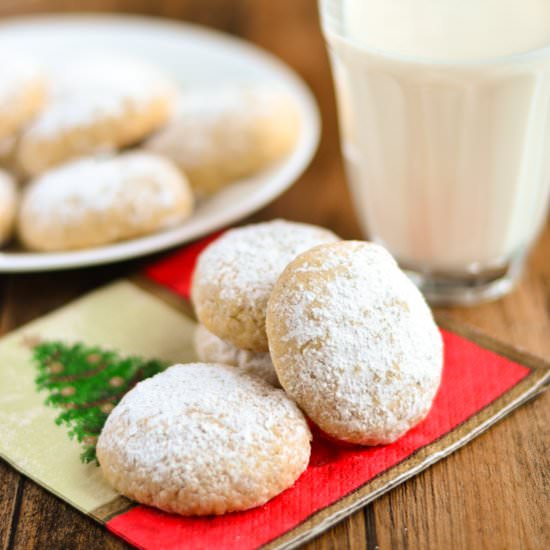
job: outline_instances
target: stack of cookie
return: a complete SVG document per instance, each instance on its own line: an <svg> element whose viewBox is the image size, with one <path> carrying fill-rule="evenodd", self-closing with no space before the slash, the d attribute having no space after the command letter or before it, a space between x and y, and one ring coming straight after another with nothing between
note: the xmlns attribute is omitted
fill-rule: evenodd
<svg viewBox="0 0 550 550"><path fill-rule="evenodd" d="M372 243L340 240L334 233L318 227L278 220L230 230L206 248L199 257L193 278L192 299L200 323L196 335L196 349L202 363L175 366L143 383L127 394L109 417L98 442L97 453L105 476L119 492L144 503L181 514L219 514L260 505L294 483L308 465L311 436L307 422L316 425L322 437L353 444L378 445L393 442L422 420L429 411L440 382L442 366L442 339L423 297L385 249Z"/></svg>
<svg viewBox="0 0 550 550"><path fill-rule="evenodd" d="M305 224L278 220L267 223L252 225L229 231L206 249L199 258L195 271L192 289L192 299L200 324L195 336L196 350L199 359L207 362L226 363L257 374L278 386L276 374L271 360L265 326L267 305L274 284L288 263L301 253L317 245L338 241L338 237L329 230Z"/></svg>
<svg viewBox="0 0 550 550"><path fill-rule="evenodd" d="M3 69L0 78L0 198L0 245L7 242L15 229L20 242L27 249L46 252L88 248L135 237L178 225L192 214L194 201L217 191L229 183L263 169L292 150L299 132L297 111L291 100L275 86L248 83L220 86L214 89L179 90L175 83L154 68L140 61L114 55L82 56L77 63L69 62L51 74L41 71L33 61L11 55L1 59Z"/></svg>

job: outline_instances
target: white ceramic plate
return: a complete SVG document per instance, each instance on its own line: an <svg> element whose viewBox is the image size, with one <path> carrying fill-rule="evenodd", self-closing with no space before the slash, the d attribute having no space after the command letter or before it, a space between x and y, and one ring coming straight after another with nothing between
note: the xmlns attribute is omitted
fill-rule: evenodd
<svg viewBox="0 0 550 550"><path fill-rule="evenodd" d="M274 57L250 44L223 34L192 25L168 22L139 17L113 16L44 16L7 20L0 23L0 51L12 48L37 56L45 65L53 68L66 58L76 59L85 52L110 51L137 56L157 65L185 87L209 84L217 85L221 82L260 80L276 81L294 97L301 114L301 134L293 153L276 165L250 178L236 182L199 205L191 218L178 227L148 236L92 249L58 253L31 253L15 251L0 252L0 272L42 271L93 265L140 256L190 241L236 221L265 206L293 183L309 163L317 147L320 130L319 116L314 99L305 85L295 73Z"/></svg>

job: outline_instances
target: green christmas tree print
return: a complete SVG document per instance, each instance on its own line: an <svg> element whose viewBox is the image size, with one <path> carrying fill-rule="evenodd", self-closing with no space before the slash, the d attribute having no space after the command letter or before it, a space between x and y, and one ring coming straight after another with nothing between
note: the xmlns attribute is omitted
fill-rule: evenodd
<svg viewBox="0 0 550 550"><path fill-rule="evenodd" d="M85 463L97 461L95 448L98 436L109 414L124 395L141 380L153 376L166 368L166 364L157 360L145 360L138 357L121 357L117 352L104 350L94 346L90 347L80 343L69 345L59 341L40 342L33 346L33 358L39 373L36 379L38 391L45 390L50 393L45 402L49 406L63 409L54 422L59 425L65 425L69 428L68 435L82 444L81 460Z"/></svg>

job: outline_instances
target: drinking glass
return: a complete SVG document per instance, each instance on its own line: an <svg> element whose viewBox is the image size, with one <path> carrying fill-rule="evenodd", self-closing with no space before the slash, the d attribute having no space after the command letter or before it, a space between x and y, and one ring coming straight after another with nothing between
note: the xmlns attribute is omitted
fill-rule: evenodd
<svg viewBox="0 0 550 550"><path fill-rule="evenodd" d="M544 225L550 195L550 45L524 53L479 60L442 60L388 53L357 44L345 32L342 0L320 0L322 26L330 57L337 97L342 148L348 180L359 222L369 239L386 247L432 303L454 303L471 304L498 297L510 290L520 275L526 255Z"/></svg>

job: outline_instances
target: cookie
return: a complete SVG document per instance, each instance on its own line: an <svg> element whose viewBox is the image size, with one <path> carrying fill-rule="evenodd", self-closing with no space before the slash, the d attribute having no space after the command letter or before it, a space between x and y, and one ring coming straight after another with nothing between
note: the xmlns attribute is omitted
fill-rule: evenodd
<svg viewBox="0 0 550 550"><path fill-rule="evenodd" d="M176 366L140 383L125 395L109 416L98 440L97 455L105 478L120 493L141 503L183 515L209 515L244 510L263 504L292 485L305 469L309 461L311 436L306 420L295 404L280 390L274 388L259 378L246 375L227 365L196 363Z"/></svg>
<svg viewBox="0 0 550 550"><path fill-rule="evenodd" d="M18 144L17 161L22 170L30 176L35 176L50 168L77 157L109 152L138 142L163 125L172 113L175 99L175 89L167 79L145 64L127 59L107 59L100 57L88 59L83 58L78 65L66 67L56 80L52 99L40 115L23 133Z"/></svg>
<svg viewBox="0 0 550 550"><path fill-rule="evenodd" d="M281 220L270 221L229 230L205 249L199 256L192 281L192 299L198 319L206 328L220 338L231 343L238 348L259 352L269 351L265 330L265 315L267 303L274 283L287 264L302 252L319 244L337 241L338 237L330 231L316 226Z"/></svg>
<svg viewBox="0 0 550 550"><path fill-rule="evenodd" d="M12 137L40 111L44 104L46 97L46 79L37 66L30 60L3 52L0 56L0 140Z"/></svg>
<svg viewBox="0 0 550 550"><path fill-rule="evenodd" d="M131 238L174 226L186 219L192 212L193 198L188 183L178 169L168 160L153 154L141 152L131 152L114 157L81 159L52 170L30 183L23 194L18 223L19 238L27 248L39 251L55 251L88 248Z"/></svg>
<svg viewBox="0 0 550 550"><path fill-rule="evenodd" d="M14 225L16 215L18 194L16 182L10 174L0 169L0 245L4 244L11 236Z"/></svg>
<svg viewBox="0 0 550 550"><path fill-rule="evenodd" d="M428 413L440 383L443 359L441 337L430 310L419 291L400 269L387 251L378 245L362 242L349 241L319 246L299 256L285 270L275 285L269 302L266 321L271 355L281 385L315 423L326 433L334 438L355 444L372 445L391 443L421 421Z"/></svg>
<svg viewBox="0 0 550 550"><path fill-rule="evenodd" d="M237 368L243 372L258 376L272 385L276 387L280 387L269 352L253 352L237 348L232 344L221 339L209 331L204 326L199 324L195 329L194 338L195 350L199 359L204 362L226 364Z"/></svg>
<svg viewBox="0 0 550 550"><path fill-rule="evenodd" d="M168 125L152 137L146 144L146 148L169 157L184 171L197 195L202 196L211 194L231 182L251 175L283 157L292 150L298 137L300 128L298 111L292 99L283 91L271 86L250 84L216 87L187 92L181 96L176 114Z"/></svg>

